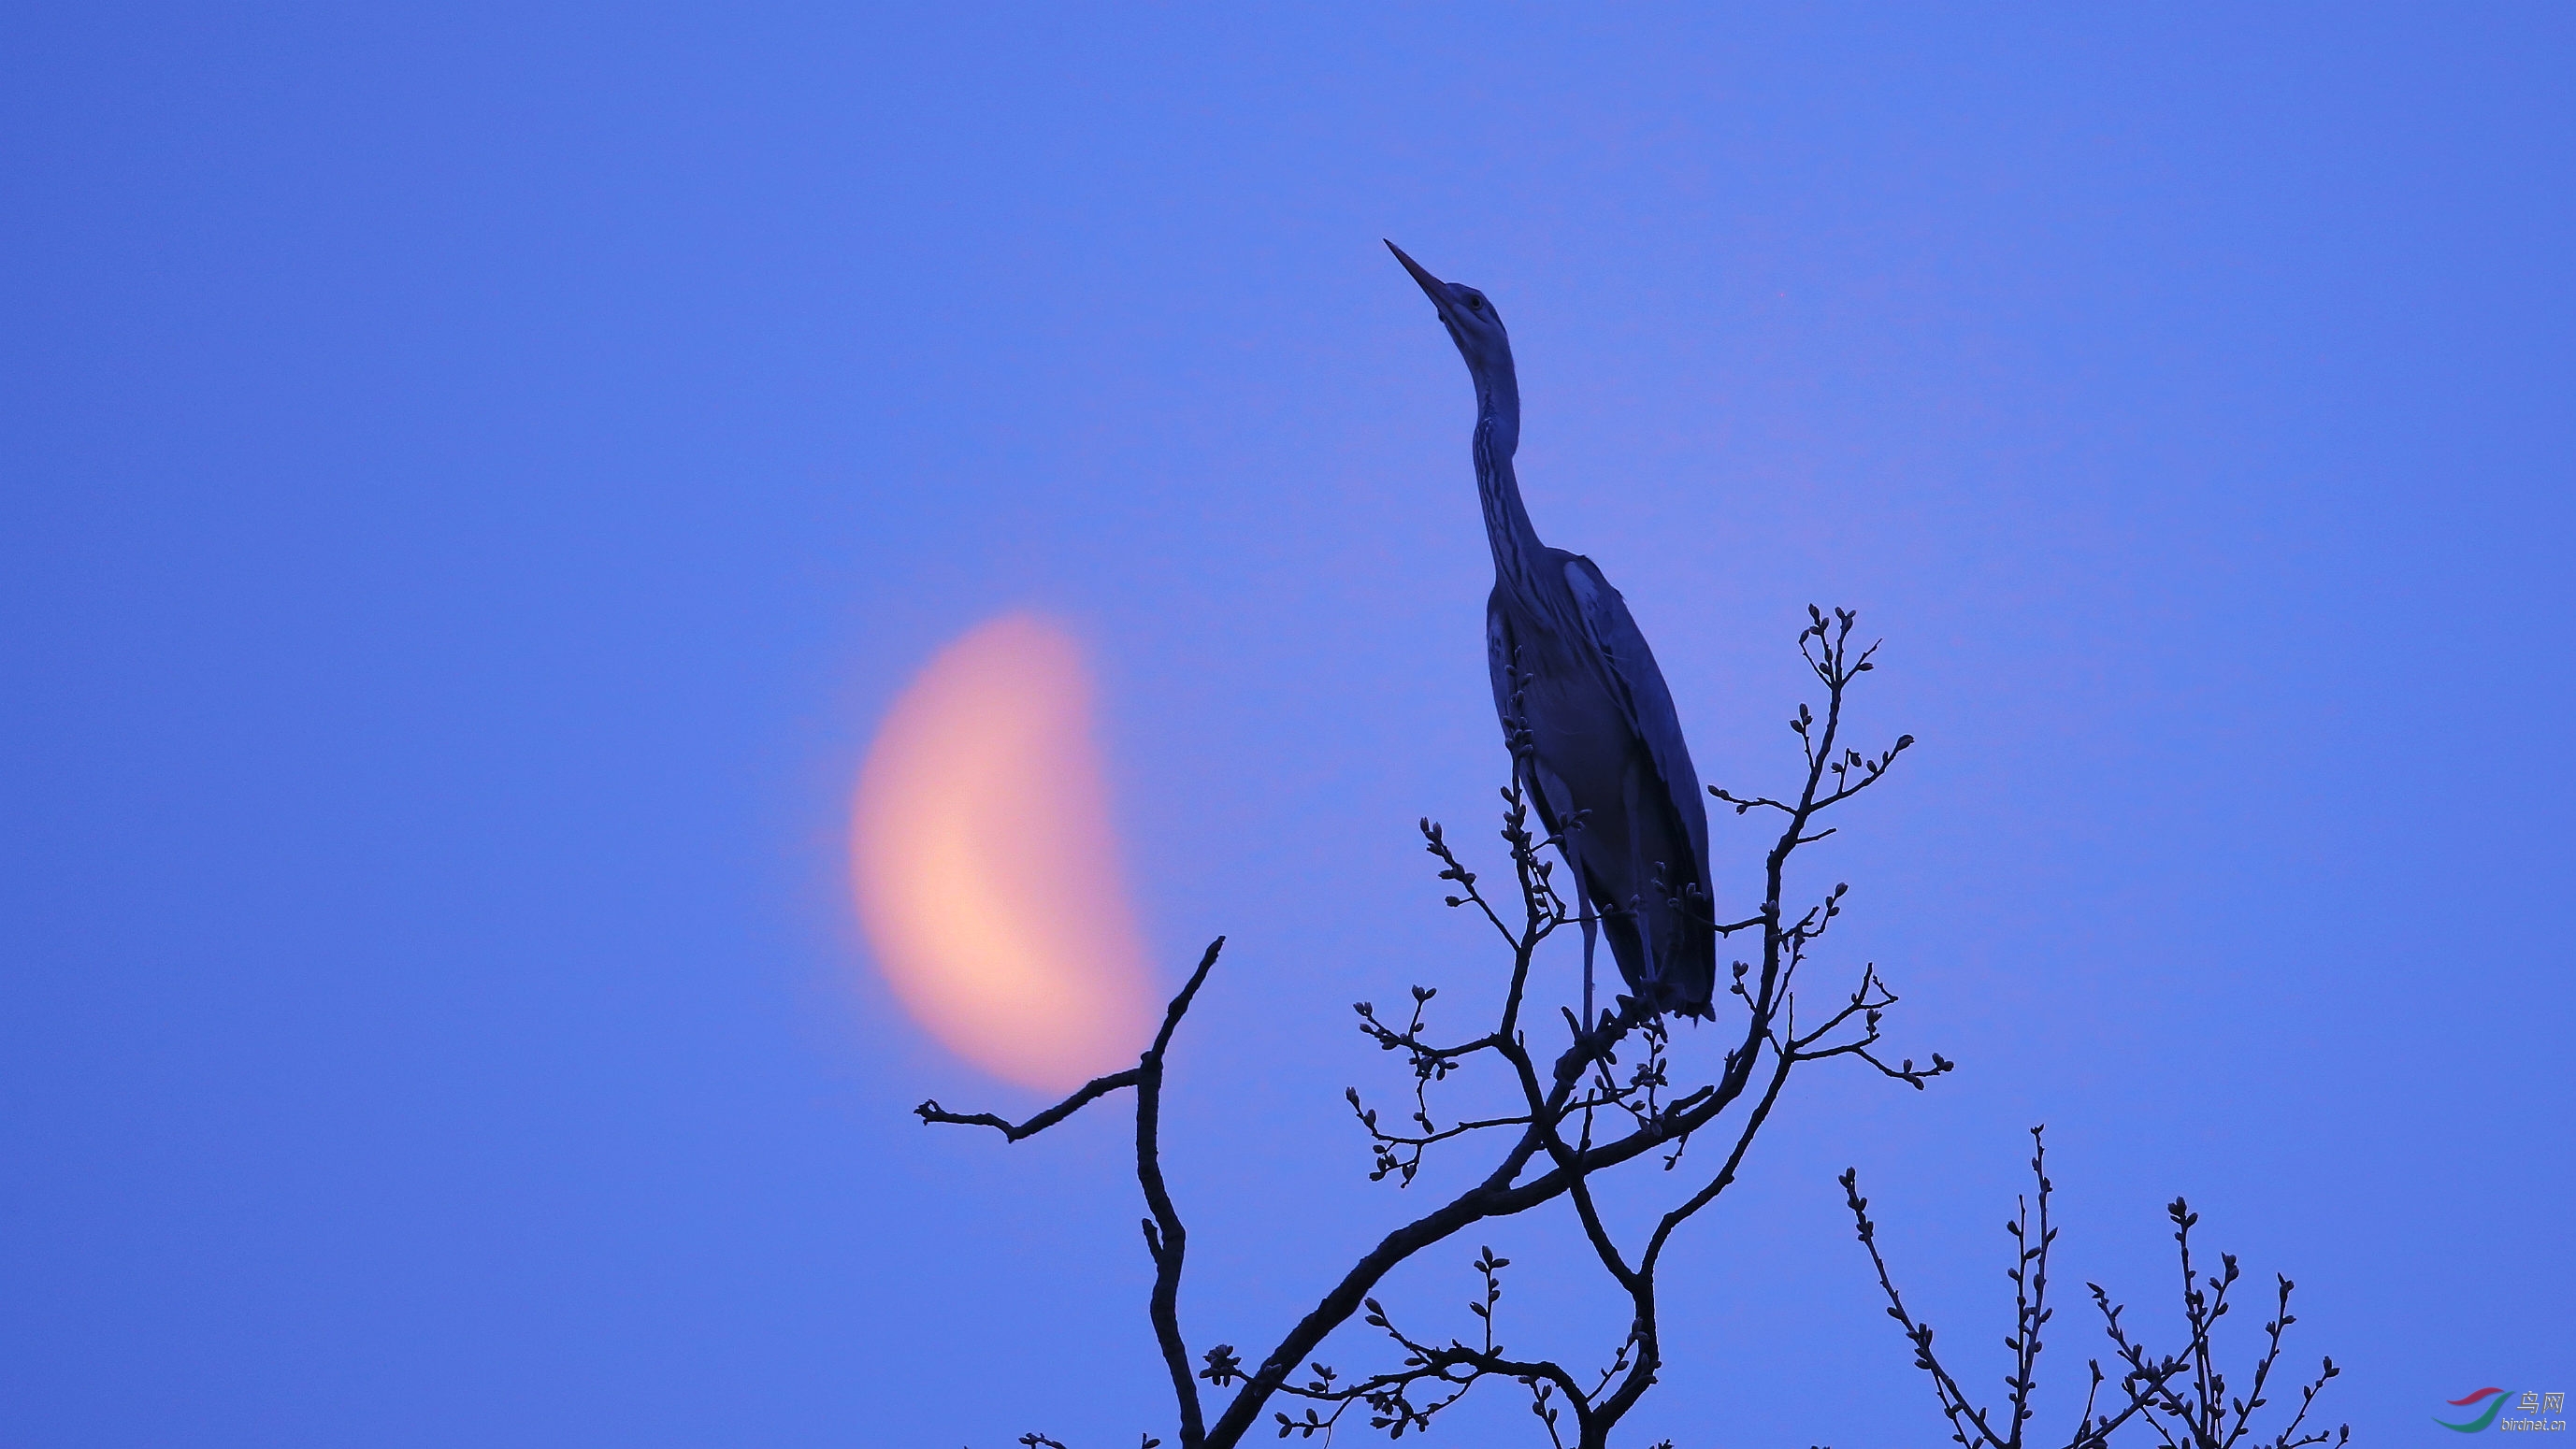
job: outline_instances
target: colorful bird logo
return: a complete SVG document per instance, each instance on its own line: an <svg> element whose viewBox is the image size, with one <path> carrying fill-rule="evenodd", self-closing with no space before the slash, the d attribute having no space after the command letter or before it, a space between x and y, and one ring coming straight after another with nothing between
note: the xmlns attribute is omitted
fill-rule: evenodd
<svg viewBox="0 0 2576 1449"><path fill-rule="evenodd" d="M2468 1433L2487 1430L2507 1401L2507 1392L2499 1388L2489 1387L2479 1389L2463 1397L2446 1402L2455 1407L2472 1405L2493 1396L2493 1402L2475 1419L2466 1423L2452 1423L2435 1417L2434 1423L2457 1432Z"/></svg>

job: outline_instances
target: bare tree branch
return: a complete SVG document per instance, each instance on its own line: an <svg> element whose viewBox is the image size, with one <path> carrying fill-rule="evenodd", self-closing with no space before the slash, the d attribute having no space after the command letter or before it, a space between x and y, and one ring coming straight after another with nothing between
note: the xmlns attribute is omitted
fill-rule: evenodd
<svg viewBox="0 0 2576 1449"><path fill-rule="evenodd" d="M1345 1094L1375 1156L1371 1177L1413 1184L1426 1153L1486 1139L1497 1151L1473 1183L1386 1234L1334 1280L1253 1366L1223 1343L1192 1358L1178 1316L1187 1235L1164 1178L1157 1140L1166 1050L1223 944L1212 944L1136 1067L1101 1078L1024 1124L922 1104L923 1121L993 1127L1016 1142L1122 1086L1137 1088L1137 1174L1150 1213L1141 1226L1156 1275L1148 1312L1174 1388L1181 1449L1233 1449L1279 1397L1307 1401L1302 1417L1268 1412L1278 1435L1330 1436L1354 1403L1367 1406L1369 1426L1392 1436L1422 1428L1487 1378L1517 1382L1553 1449L1597 1449L1664 1371L1655 1274L1678 1230L1734 1183L1797 1065L1848 1056L1918 1088L1953 1065L1936 1053L1929 1068L1887 1065L1876 1053L1885 1012L1898 1001L1873 965L1807 1030L1798 1029L1796 979L1843 909L1846 885L1792 918L1782 908L1794 853L1836 833L1816 817L1881 780L1912 738L1869 758L1841 746L1846 695L1876 650L1852 645L1854 615L1811 608L1798 648L1825 691L1821 714L1802 704L1790 725L1801 741L1802 774L1793 796L1728 802L1779 810L1783 828L1762 856L1757 907L1724 925L1694 884L1673 902L1728 935L1759 930L1759 961L1736 963L1728 991L1744 1013L1707 1078L1678 1089L1673 1036L1655 1006L1627 995L1588 1021L1568 1011L1561 1046L1536 1048L1522 1021L1538 950L1561 928L1584 920L1559 891L1546 853L1562 843L1533 829L1522 768L1500 795L1517 907L1492 898L1434 821L1420 823L1452 908L1473 908L1506 944L1512 959L1490 1031L1436 1040L1425 1025L1436 991L1416 986L1410 1016L1399 1026L1364 1001L1355 1006L1363 1034L1406 1064L1414 1098L1407 1128L1389 1126L1355 1087ZM1468 1308L1482 1323L1480 1342L1419 1338L1403 1330L1374 1295L1392 1269L1477 1223L1527 1212L1561 1199L1570 1204L1601 1269L1632 1304L1631 1327L1590 1387L1560 1361L1509 1354L1493 1335L1503 1261L1487 1249L1476 1261L1486 1292ZM1666 1213L1634 1251L1621 1245L1593 1194L1592 1177L1655 1151L1672 1170L1689 1140L1734 1113L1729 1154L1715 1172ZM1431 1093L1477 1061L1497 1061L1519 1091L1519 1108L1441 1122ZM1357 1317L1402 1354L1399 1366L1347 1380L1314 1356L1326 1339ZM1203 1408L1200 1384L1233 1392L1220 1408ZM1529 742L1507 722L1507 744L1520 753Z"/></svg>
<svg viewBox="0 0 2576 1449"><path fill-rule="evenodd" d="M1017 1125L991 1113L959 1114L945 1111L935 1099L925 1101L912 1110L927 1124L983 1125L1001 1131L1008 1140L1016 1142L1043 1130L1070 1116L1089 1102L1116 1090L1136 1084L1139 1078L1138 1068L1130 1069L1096 1078L1063 1101Z"/></svg>
<svg viewBox="0 0 2576 1449"><path fill-rule="evenodd" d="M2167 1207L2180 1251L2184 1316L2188 1337L2184 1354L2158 1358L2130 1336L2120 1322L2122 1311L2099 1285L2087 1284L2118 1358L2127 1367L2116 1388L2125 1405L2115 1413L2096 1414L2099 1391L2108 1380L2099 1360L2091 1361L2088 1397L2065 1449L2104 1449L2112 1433L2132 1421L2146 1424L2169 1449L2232 1449L2246 1434L2279 1354L2282 1333L2295 1319L2288 1311L2291 1282L2278 1279L2278 1313L2264 1328L2269 1338L2248 1396L2231 1401L2215 1353L2213 1330L2228 1310L2226 1293L2240 1275L2233 1255L2222 1255L2223 1270L2215 1279L2202 1276L2191 1261L2189 1232L2199 1219L2179 1197ZM1860 1241L1871 1259L1892 1318L1900 1324L1962 1449L2023 1449L2044 1325L2054 1313L2046 1305L2047 1264L2057 1232L2050 1223L2051 1182L2045 1168L2044 1128L2034 1127L2031 1169L2038 1186L2035 1200L2023 1198L2020 1212L2004 1228L2015 1241L2015 1332L2003 1342L2015 1356L2003 1429L1966 1394L1934 1349L1934 1329L1908 1310L1876 1243L1876 1227L1858 1190L1856 1169L1840 1177ZM2267 1449L2292 1449L2349 1439L2348 1424L2336 1433L2298 1433L2317 1394L2339 1372L2328 1358L2317 1379L2305 1387L2299 1411Z"/></svg>

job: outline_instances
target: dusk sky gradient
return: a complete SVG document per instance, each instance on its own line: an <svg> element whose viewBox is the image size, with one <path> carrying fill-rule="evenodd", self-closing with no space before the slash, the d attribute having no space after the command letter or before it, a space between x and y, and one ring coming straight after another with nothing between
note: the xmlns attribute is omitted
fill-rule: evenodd
<svg viewBox="0 0 2576 1449"><path fill-rule="evenodd" d="M1503 962L1441 895L1413 827L1426 814L1487 863L1504 760L1487 690L1465 369L1383 238L1495 299L1521 363L1524 489L1541 538L1598 560L1654 643L1704 778L1749 792L1788 778L1805 606L1850 606L1886 645L1855 711L1859 743L1920 740L1802 882L1854 885L1816 989L1875 960L1900 994L1891 1045L1962 1064L1929 1091L1813 1068L1665 1269L1670 1369L1628 1435L1692 1449L1919 1446L1946 1435L1852 1236L1833 1176L1857 1165L1908 1293L1991 1393L2012 1318L2004 1234L2033 1123L2048 1123L2063 1232L2040 1427L2062 1434L2098 1344L2079 1285L2101 1281L2160 1346L2176 1342L2166 1200L2189 1195L2206 1245L2300 1282L2291 1361L2344 1364L2324 1409L2371 1445L2427 1443L2442 1402L2481 1386L2576 1388L2569 601L2576 382L2576 11L2555 7L1635 7L26 8L0 51L0 1235L0 1446L520 1446L1124 1445L1170 1430L1119 1103L1023 1145L912 1120L915 1101L1025 1113L1043 1100L951 1056L897 1008L851 910L847 814L861 759L896 694L951 640L1014 609L1065 621L1097 667L1100 746L1159 995L1223 932L1233 942L1174 1053L1167 1161L1192 1233L1191 1340L1263 1348L1361 1248L1456 1176L1375 1185L1341 1090L1398 1091L1403 1070L1354 1031L1350 1002L1491 993ZM1443 1244L1392 1286L1430 1330L1461 1334L1479 1245L1507 1253L1506 1341L1591 1358L1624 1323L1554 1211ZM1432 1443L1530 1443L1527 1407L1500 1394ZM1753 898L1755 832L1712 818L1720 898Z"/></svg>

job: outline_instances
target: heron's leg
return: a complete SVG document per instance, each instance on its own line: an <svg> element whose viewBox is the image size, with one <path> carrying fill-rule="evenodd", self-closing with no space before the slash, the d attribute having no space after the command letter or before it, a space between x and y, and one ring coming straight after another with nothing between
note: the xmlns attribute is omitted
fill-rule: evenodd
<svg viewBox="0 0 2576 1449"><path fill-rule="evenodd" d="M1592 920L1592 909L1584 905L1584 1029L1592 1029L1592 942L1600 938L1600 924Z"/></svg>
<svg viewBox="0 0 2576 1449"><path fill-rule="evenodd" d="M1594 960L1600 925L1588 885L1580 865L1568 850L1567 863L1571 875L1583 944L1582 1001L1583 1028L1587 1033L1595 1027Z"/></svg>

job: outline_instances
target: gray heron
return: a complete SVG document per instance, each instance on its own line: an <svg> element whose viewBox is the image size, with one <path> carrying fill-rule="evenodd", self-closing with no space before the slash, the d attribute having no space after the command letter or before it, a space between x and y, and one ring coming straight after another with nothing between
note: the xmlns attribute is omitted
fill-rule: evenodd
<svg viewBox="0 0 2576 1449"><path fill-rule="evenodd" d="M1513 754L1515 774L1575 879L1584 943L1584 1026L1594 1029L1593 962L1597 935L1604 935L1634 1000L1645 1010L1710 1019L1715 973L1715 936L1708 885L1708 828L1699 784L1666 683L1623 598L1589 558L1541 544L1525 509L1513 465L1521 408L1508 336L1490 300L1473 287L1438 280L1389 241L1389 248L1427 294L1466 362L1477 396L1472 459L1497 578L1486 607L1488 661L1495 704Z"/></svg>

